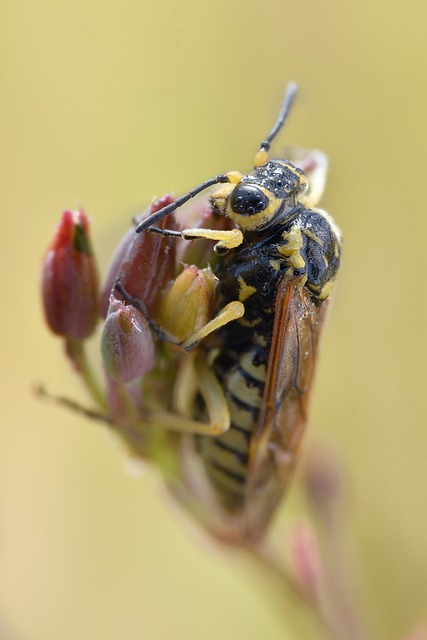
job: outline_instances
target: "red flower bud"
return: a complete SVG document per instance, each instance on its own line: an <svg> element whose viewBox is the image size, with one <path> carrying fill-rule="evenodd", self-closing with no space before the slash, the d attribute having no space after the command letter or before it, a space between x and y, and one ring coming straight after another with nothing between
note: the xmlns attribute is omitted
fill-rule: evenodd
<svg viewBox="0 0 427 640"><path fill-rule="evenodd" d="M155 355L154 350L154 344L149 325L143 314L133 307L129 306L111 296L108 314L104 324L101 340L101 350L105 366L112 377L126 383L141 377L153 367Z"/></svg>
<svg viewBox="0 0 427 640"><path fill-rule="evenodd" d="M79 339L87 338L94 330L97 322L98 290L98 281L96 265L89 236L89 222L86 214L79 210L74 212L65 210L55 236L44 258L42 269L42 295L46 320L51 330L58 335Z"/></svg>
<svg viewBox="0 0 427 640"><path fill-rule="evenodd" d="M165 237L159 234L146 231L137 235L132 227L127 233L118 246L107 276L103 289L101 299L101 315L105 317L108 310L110 294L114 293L117 298L121 298L120 293L111 291L115 281L119 279L125 291L139 302L150 317L152 317L161 299L163 290L174 277L177 239L173 237ZM171 195L167 195L152 204L148 211L147 215L157 211L173 201ZM158 227L176 230L178 226L172 214L159 223Z"/></svg>

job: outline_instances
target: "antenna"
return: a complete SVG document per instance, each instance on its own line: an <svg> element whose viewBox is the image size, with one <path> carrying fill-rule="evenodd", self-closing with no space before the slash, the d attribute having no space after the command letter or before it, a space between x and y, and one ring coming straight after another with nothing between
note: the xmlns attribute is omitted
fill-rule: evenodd
<svg viewBox="0 0 427 640"><path fill-rule="evenodd" d="M170 204L149 216L138 224L135 230L138 234L162 219L171 213L204 190L216 184L234 182L232 172L228 174L220 174L200 184ZM279 115L279 116L273 128L261 145L255 157L254 167L259 167L267 163L268 159L268 152L272 142L279 132L283 125L287 117L296 95L298 87L294 81L288 84Z"/></svg>
<svg viewBox="0 0 427 640"><path fill-rule="evenodd" d="M264 165L268 160L268 152L272 142L279 132L284 124L295 99L298 88L298 86L294 81L288 84L279 115L277 120L273 128L266 138L261 144L255 158L254 166L257 167Z"/></svg>
<svg viewBox="0 0 427 640"><path fill-rule="evenodd" d="M140 233L163 218L168 215L194 197L207 188L216 184L229 182L229 177L225 174L221 174L202 183L170 204L164 207L158 211L152 214L138 224L139 225L135 228L135 232Z"/></svg>

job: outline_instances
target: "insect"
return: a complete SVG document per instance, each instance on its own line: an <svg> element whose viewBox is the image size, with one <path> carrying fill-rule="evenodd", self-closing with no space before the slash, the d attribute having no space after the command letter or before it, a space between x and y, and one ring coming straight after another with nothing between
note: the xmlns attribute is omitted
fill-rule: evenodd
<svg viewBox="0 0 427 640"><path fill-rule="evenodd" d="M310 187L303 169L289 160L269 158L270 145L283 126L296 94L296 84L289 84L277 122L256 153L253 172L246 174L235 171L219 175L202 183L172 203L143 220L136 228L137 233L149 230L167 235L177 235L187 240L208 239L216 241L217 262L214 271L217 280L214 296L215 311L211 320L180 343L186 354L182 359L184 369L190 363L198 383L198 393L181 402L186 413L170 428L192 433L192 445L204 470L208 488L217 508L231 521L240 538L255 540L263 535L290 481L298 456L306 422L320 332L340 261L340 234L329 215L316 207L323 188ZM214 214L228 217L232 228L223 230L201 228L172 231L155 227L156 223L211 186L210 203ZM175 390L178 396L187 394L184 381L189 379L183 375Z"/></svg>

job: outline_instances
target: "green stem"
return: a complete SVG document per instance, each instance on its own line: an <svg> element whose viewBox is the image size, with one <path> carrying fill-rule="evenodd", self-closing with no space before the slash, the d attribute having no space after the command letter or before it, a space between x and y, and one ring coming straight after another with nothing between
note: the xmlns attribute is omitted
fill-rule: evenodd
<svg viewBox="0 0 427 640"><path fill-rule="evenodd" d="M69 337L65 337L65 349L68 356L71 360L77 371L82 377L85 383L85 385L92 399L101 410L105 412L107 408L105 395L102 390L101 386L97 377L90 365L88 360L84 341Z"/></svg>

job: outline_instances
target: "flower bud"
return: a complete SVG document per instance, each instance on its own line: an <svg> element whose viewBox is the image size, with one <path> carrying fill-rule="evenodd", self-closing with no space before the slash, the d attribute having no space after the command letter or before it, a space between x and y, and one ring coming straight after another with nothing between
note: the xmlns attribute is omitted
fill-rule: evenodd
<svg viewBox="0 0 427 640"><path fill-rule="evenodd" d="M94 331L97 320L98 294L98 279L96 265L89 236L89 222L85 212L78 210L74 212L65 210L52 243L47 251L43 261L42 270L42 296L46 320L51 330L56 334L81 340L88 337Z"/></svg>
<svg viewBox="0 0 427 640"><path fill-rule="evenodd" d="M165 237L159 234L148 231L137 234L133 226L127 233L119 244L108 272L101 296L101 315L105 317L108 310L110 295L115 282L118 278L125 291L139 302L150 317L152 317L160 301L164 289L174 277L177 239L173 237ZM170 195L166 195L152 204L147 213L148 215L159 210L174 201ZM158 227L176 230L178 227L173 214L159 222ZM120 300L122 296L117 292L112 292Z"/></svg>
<svg viewBox="0 0 427 640"><path fill-rule="evenodd" d="M104 363L107 370L112 377L126 383L141 377L154 366L154 344L149 325L142 313L133 307L127 305L111 296L108 314L103 327L101 342L101 350Z"/></svg>
<svg viewBox="0 0 427 640"><path fill-rule="evenodd" d="M167 292L162 301L159 314L159 321L162 328L173 336L180 342L184 341L190 334L205 325L211 318L213 296L216 279L210 269L199 270L195 265L184 265L184 271L180 274Z"/></svg>
<svg viewBox="0 0 427 640"><path fill-rule="evenodd" d="M290 533L289 550L289 565L290 572L297 586L308 599L314 602L317 600L321 586L322 575L324 571L319 550L317 541L314 530L306 523L300 523L294 526Z"/></svg>
<svg viewBox="0 0 427 640"><path fill-rule="evenodd" d="M306 494L310 504L315 511L318 517L328 521L335 515L341 506L341 502L343 487L342 488L343 480L340 467L333 451L329 447L320 447L308 457L304 475Z"/></svg>

